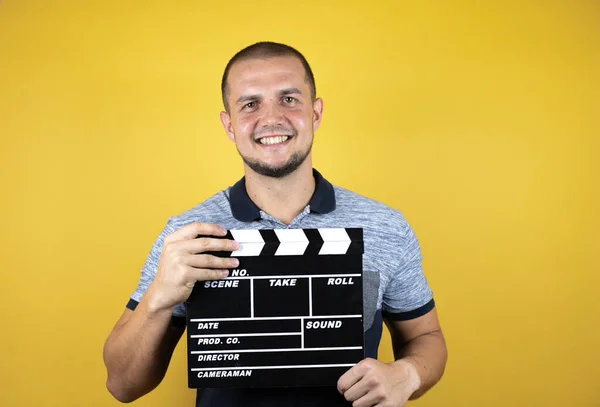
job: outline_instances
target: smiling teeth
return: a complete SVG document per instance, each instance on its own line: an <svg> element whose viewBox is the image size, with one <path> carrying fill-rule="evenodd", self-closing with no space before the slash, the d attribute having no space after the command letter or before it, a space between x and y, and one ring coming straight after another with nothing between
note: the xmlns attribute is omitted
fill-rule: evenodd
<svg viewBox="0 0 600 407"><path fill-rule="evenodd" d="M274 137L268 137L262 138L258 141L262 144L267 145L272 145L282 143L288 140L289 136L278 136Z"/></svg>

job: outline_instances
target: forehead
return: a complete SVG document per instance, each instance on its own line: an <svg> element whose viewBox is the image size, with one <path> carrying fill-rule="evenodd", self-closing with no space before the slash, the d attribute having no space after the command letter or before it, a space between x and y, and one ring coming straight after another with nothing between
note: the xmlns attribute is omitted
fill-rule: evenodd
<svg viewBox="0 0 600 407"><path fill-rule="evenodd" d="M250 59L237 62L230 69L228 76L228 84L231 96L238 95L249 92L264 92L270 89L277 90L281 87L296 87L302 90L308 89L304 67L298 58L291 56L275 57L263 59Z"/></svg>

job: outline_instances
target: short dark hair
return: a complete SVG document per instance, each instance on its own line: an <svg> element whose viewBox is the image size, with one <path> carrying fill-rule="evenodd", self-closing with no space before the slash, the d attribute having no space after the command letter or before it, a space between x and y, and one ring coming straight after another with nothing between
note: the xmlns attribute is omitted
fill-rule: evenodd
<svg viewBox="0 0 600 407"><path fill-rule="evenodd" d="M226 110L229 111L227 98L228 88L227 81L229 72L231 68L236 62L252 59L264 59L273 57L288 56L292 56L298 58L304 67L307 81L311 91L311 97L313 101L316 99L316 87L313 73L307 60L299 51L292 47L284 44L273 42L264 41L253 44L237 52L229 61L224 71L221 83L221 88L223 103Z"/></svg>

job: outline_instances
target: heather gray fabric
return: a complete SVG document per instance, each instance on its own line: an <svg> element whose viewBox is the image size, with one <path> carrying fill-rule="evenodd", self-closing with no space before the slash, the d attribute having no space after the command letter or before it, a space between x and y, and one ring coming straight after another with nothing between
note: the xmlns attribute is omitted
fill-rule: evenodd
<svg viewBox="0 0 600 407"><path fill-rule="evenodd" d="M363 266L363 276L362 280L363 286L363 316L364 314L363 322L364 330L366 331L372 327L375 315L373 311L378 309L377 305L378 297L379 299L380 276L378 272L369 270L364 270Z"/></svg>
<svg viewBox="0 0 600 407"><path fill-rule="evenodd" d="M378 273L378 290L373 290L377 277L367 275L365 281L365 308L365 328L369 327L376 309L380 309L388 313L405 313L420 308L432 300L433 296L421 266L422 257L419 244L414 232L400 212L380 203L334 185L336 209L327 214L311 213L309 204L291 223L287 228L362 227L365 251L363 258L363 270ZM162 232L156 240L143 267L138 286L131 298L138 303L152 281L157 269L165 236L187 224L194 222L208 222L218 224L228 229L253 229L286 228L283 223L263 212L259 221L242 222L232 216L229 199L230 188L227 188L191 209L169 219ZM180 304L174 311L174 316L185 317L184 304Z"/></svg>

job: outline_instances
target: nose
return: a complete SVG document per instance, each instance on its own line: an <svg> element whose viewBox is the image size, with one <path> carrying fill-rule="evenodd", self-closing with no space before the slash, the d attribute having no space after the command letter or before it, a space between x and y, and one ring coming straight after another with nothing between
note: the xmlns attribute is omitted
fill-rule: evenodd
<svg viewBox="0 0 600 407"><path fill-rule="evenodd" d="M262 110L262 114L260 122L260 127L269 127L283 125L285 120L282 107L277 103L273 101L264 102L264 106Z"/></svg>

